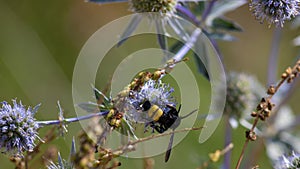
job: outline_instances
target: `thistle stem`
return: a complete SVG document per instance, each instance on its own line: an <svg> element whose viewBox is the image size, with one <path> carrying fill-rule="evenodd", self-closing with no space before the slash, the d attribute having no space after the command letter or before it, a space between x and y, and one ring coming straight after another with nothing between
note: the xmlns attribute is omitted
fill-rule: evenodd
<svg viewBox="0 0 300 169"><path fill-rule="evenodd" d="M178 133L190 131L200 130L204 128L205 127L196 127L194 128L186 128L179 130L177 130L160 134L148 136L149 137L142 138L135 141L130 141L125 145L118 148L112 152L112 155L114 155L118 156L131 151L135 149L132 147L139 143L143 142L157 138L158 138L173 134Z"/></svg>
<svg viewBox="0 0 300 169"><path fill-rule="evenodd" d="M193 13L189 10L183 6L181 5L177 5L176 8L177 12L178 11L184 15L189 19L196 25L200 25L200 23L201 23Z"/></svg>
<svg viewBox="0 0 300 169"><path fill-rule="evenodd" d="M280 39L282 30L281 27L276 27L278 28L275 28L273 35L272 45L270 54L269 58L268 73L268 80L267 85L270 85L276 82L276 78L278 62L278 53Z"/></svg>
<svg viewBox="0 0 300 169"><path fill-rule="evenodd" d="M190 49L192 48L198 37L202 32L201 29L197 28L196 28L192 34L190 38L185 44L176 54L172 59L176 62L177 62L183 59L183 58Z"/></svg>
<svg viewBox="0 0 300 169"><path fill-rule="evenodd" d="M206 7L204 13L203 11L201 22L203 23L206 19L210 13L213 7L215 2L217 1L215 0L211 0L213 1L209 2L208 6Z"/></svg>
<svg viewBox="0 0 300 169"><path fill-rule="evenodd" d="M287 76L282 76L280 82L276 85L274 89L274 93L267 96L266 100L270 100L276 93L285 81L290 78L288 74ZM243 147L238 161L235 169L239 169L240 165L244 155L245 150L251 138L247 137ZM249 132L252 133L253 133L256 126L257 125L260 118L258 115L257 115L253 123L252 127ZM286 74L288 69L291 69L292 71L296 70L299 74L300 59L299 59L293 68L288 68L284 74ZM256 113L259 114L261 114L263 110L262 110L258 112ZM293 72L290 73L293 74ZM288 82L289 83L292 81ZM259 104L260 106L260 103Z"/></svg>
<svg viewBox="0 0 300 169"><path fill-rule="evenodd" d="M226 135L225 133L225 146L230 144L232 139L232 131L229 121L229 117L227 114L226 118L225 131ZM223 168L226 169L230 169L231 155L231 151L228 151L224 156Z"/></svg>
<svg viewBox="0 0 300 169"><path fill-rule="evenodd" d="M84 116L71 118L60 120L53 120L43 121L39 121L37 122L39 126L52 125L57 125L63 123L70 123L79 121L88 119L99 116L103 116L107 114L109 112L107 111L103 112L101 112L90 114Z"/></svg>

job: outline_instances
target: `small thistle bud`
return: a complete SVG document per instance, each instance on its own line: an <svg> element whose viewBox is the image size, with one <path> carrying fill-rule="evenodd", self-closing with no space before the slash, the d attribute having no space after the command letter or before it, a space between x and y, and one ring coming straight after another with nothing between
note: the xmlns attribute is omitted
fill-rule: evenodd
<svg viewBox="0 0 300 169"><path fill-rule="evenodd" d="M114 126L115 128L119 128L121 125L122 121L119 119L118 118L115 122Z"/></svg>
<svg viewBox="0 0 300 169"><path fill-rule="evenodd" d="M256 139L256 135L254 131L248 131L250 130L246 131L246 138L250 139L251 141L255 141Z"/></svg>
<svg viewBox="0 0 300 169"><path fill-rule="evenodd" d="M0 108L0 132L1 130L0 139L0 147L3 152L16 153L21 154L25 151L32 151L35 146L35 140L38 136L37 130L39 126L35 118L33 117L37 110L39 105L33 109L29 108L26 110L24 106L23 106L21 102L17 103L16 100L13 100L13 107L6 102L2 102L2 108Z"/></svg>
<svg viewBox="0 0 300 169"><path fill-rule="evenodd" d="M130 88L133 89L136 85L136 81L132 81L130 84Z"/></svg>
<svg viewBox="0 0 300 169"><path fill-rule="evenodd" d="M138 78L142 78L145 74L147 72L141 72L138 74Z"/></svg>
<svg viewBox="0 0 300 169"><path fill-rule="evenodd" d="M259 116L260 120L265 121L265 116L263 114L259 114Z"/></svg>
<svg viewBox="0 0 300 169"><path fill-rule="evenodd" d="M289 76L292 72L292 68L290 67L289 67L285 70L285 74L286 72Z"/></svg>
<svg viewBox="0 0 300 169"><path fill-rule="evenodd" d="M252 117L256 117L257 115L257 114L254 110L251 114Z"/></svg>
<svg viewBox="0 0 300 169"><path fill-rule="evenodd" d="M259 114L259 118L263 121L267 118L270 117L271 113L272 110L275 105L276 104L272 104L269 98L265 99L267 98L262 98L261 101L257 107L257 111L258 111L262 112Z"/></svg>
<svg viewBox="0 0 300 169"><path fill-rule="evenodd" d="M269 101L268 99L267 106L268 110L272 111L272 110L275 105L276 104L271 103L270 99Z"/></svg>
<svg viewBox="0 0 300 169"><path fill-rule="evenodd" d="M300 71L300 66L297 66L296 69L299 73Z"/></svg>
<svg viewBox="0 0 300 169"><path fill-rule="evenodd" d="M161 77L162 73L161 71L155 71L152 78L153 80L157 80Z"/></svg>
<svg viewBox="0 0 300 169"><path fill-rule="evenodd" d="M266 108L263 112L263 114L265 118L270 117L271 113L271 111L270 110Z"/></svg>
<svg viewBox="0 0 300 169"><path fill-rule="evenodd" d="M171 12L171 13L175 11L175 7L177 3L177 0L129 0L130 9L134 12L138 13L149 12L153 12L166 13Z"/></svg>
<svg viewBox="0 0 300 169"><path fill-rule="evenodd" d="M265 20L267 21L269 25L274 24L277 26L279 26L283 27L283 25L286 20L290 20L294 17L298 15L299 15L299 9L300 11L299 4L300 0L251 0L249 6L256 18L262 22Z"/></svg>
<svg viewBox="0 0 300 169"><path fill-rule="evenodd" d="M287 78L288 75L286 73L282 73L281 78L283 79Z"/></svg>
<svg viewBox="0 0 300 169"><path fill-rule="evenodd" d="M264 103L262 102L257 106L256 110L259 111L263 109Z"/></svg>
<svg viewBox="0 0 300 169"><path fill-rule="evenodd" d="M220 150L216 150L216 152L214 153L210 153L209 156L211 161L216 162L220 159L221 153L221 151Z"/></svg>
<svg viewBox="0 0 300 169"><path fill-rule="evenodd" d="M288 83L292 83L295 77L296 77L294 73L291 73L288 78L287 81Z"/></svg>
<svg viewBox="0 0 300 169"><path fill-rule="evenodd" d="M270 86L268 89L267 94L270 95L274 95L276 91L275 87L274 86Z"/></svg>
<svg viewBox="0 0 300 169"><path fill-rule="evenodd" d="M287 83L292 83L293 82L293 78L288 78L287 81Z"/></svg>

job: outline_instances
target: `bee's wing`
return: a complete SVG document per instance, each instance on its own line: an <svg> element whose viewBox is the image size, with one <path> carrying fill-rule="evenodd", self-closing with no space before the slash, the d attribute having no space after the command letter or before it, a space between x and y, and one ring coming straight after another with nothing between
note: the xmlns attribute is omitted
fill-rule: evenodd
<svg viewBox="0 0 300 169"><path fill-rule="evenodd" d="M169 160L172 148L173 141L174 137L174 133L172 133L170 139L169 143L165 156L165 162L169 162L167 161Z"/></svg>

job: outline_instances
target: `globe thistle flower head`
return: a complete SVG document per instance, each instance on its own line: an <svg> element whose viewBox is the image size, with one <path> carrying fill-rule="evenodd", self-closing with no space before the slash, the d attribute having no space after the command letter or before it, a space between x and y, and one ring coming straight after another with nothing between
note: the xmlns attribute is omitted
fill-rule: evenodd
<svg viewBox="0 0 300 169"><path fill-rule="evenodd" d="M299 14L300 8L299 6L300 0L251 0L250 5L249 3L250 8L253 12L256 18L262 22L265 20L270 24L268 25L275 24L276 26L280 26L283 27L283 25L286 20L290 20L294 17Z"/></svg>
<svg viewBox="0 0 300 169"><path fill-rule="evenodd" d="M142 105L145 101L149 101L152 104L156 105L162 109L166 107L167 105L171 105L176 106L175 99L172 95L173 91L174 93L174 89L170 88L168 84L162 83L162 81L158 80L159 81L151 80L151 79L145 83L139 91L133 91L132 96L133 97L130 97L128 101L128 105L131 107L127 109L127 115L129 115L129 119L133 119L138 122L141 121L145 122L145 120L150 120L146 117L147 113L142 113L138 111L141 109L141 103Z"/></svg>
<svg viewBox="0 0 300 169"><path fill-rule="evenodd" d="M248 113L252 111L264 92L263 89L257 80L252 76L246 74L233 72L230 72L227 77L227 86L226 103L225 107L224 112L230 116L238 119L242 117L243 113Z"/></svg>
<svg viewBox="0 0 300 169"><path fill-rule="evenodd" d="M161 82L163 81L148 80L150 81L146 82L138 93L138 95L139 99L148 100L152 103L157 105L161 107L167 107L165 106L169 104L171 105L175 105L174 99L171 95L174 91L174 89L169 87L169 85L164 83Z"/></svg>
<svg viewBox="0 0 300 169"><path fill-rule="evenodd" d="M168 13L172 13L175 11L175 7L177 3L177 0L129 0L130 9L134 12L136 13L151 12L157 12L165 14Z"/></svg>
<svg viewBox="0 0 300 169"><path fill-rule="evenodd" d="M20 101L18 104L17 101L13 99L13 106L12 106L6 102L2 102L2 108L0 108L0 149L5 153L7 152L12 154L16 153L22 155L22 152L27 151L32 151L35 146L35 140L38 136L37 130L39 127L34 115L37 110L39 106L38 104L34 109L28 108L27 111Z"/></svg>
<svg viewBox="0 0 300 169"><path fill-rule="evenodd" d="M284 156L284 155L279 159L277 164L275 165L275 169L296 169L300 168L300 154L294 152L293 151L291 156Z"/></svg>

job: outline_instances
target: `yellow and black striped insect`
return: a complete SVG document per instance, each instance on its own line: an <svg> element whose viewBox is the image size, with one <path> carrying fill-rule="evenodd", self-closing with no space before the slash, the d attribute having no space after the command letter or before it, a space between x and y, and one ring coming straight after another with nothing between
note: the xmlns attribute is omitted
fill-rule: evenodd
<svg viewBox="0 0 300 169"><path fill-rule="evenodd" d="M179 116L180 108L181 110L181 106L180 104L178 111L174 106L170 105L166 105L166 107L162 109L158 106L154 104L151 104L150 101L146 100L141 106L144 112L145 110L148 114L148 117L152 120L149 124L151 128L155 129L158 133L162 133L166 131L170 128L173 130L177 128L180 123L181 119ZM171 152L174 137L174 133L170 136L170 140L165 157L165 161L166 163L169 159Z"/></svg>
<svg viewBox="0 0 300 169"><path fill-rule="evenodd" d="M147 112L149 118L152 120L148 125L159 133L162 133L168 130L168 129L172 129L174 131L180 124L182 119L186 118L192 114L197 111L197 109L184 116L180 117L179 113L181 109L181 104L178 109L178 110L172 105L167 104L165 108L161 108L157 105L153 104L148 100L146 100L142 105L141 103L142 110ZM165 163L169 160L172 148L173 141L174 137L174 133L172 133L170 139L168 147L165 156Z"/></svg>
<svg viewBox="0 0 300 169"><path fill-rule="evenodd" d="M180 106L178 110L172 105L166 105L166 107L165 108L161 108L158 106L154 104L151 104L150 101L147 100L141 105L142 109L148 113L148 117L151 118L150 127L151 127L157 131L158 133L162 133L169 129L169 128L176 129L179 124L178 122L176 123L175 124L176 120L180 120L179 117L179 113L181 106Z"/></svg>

